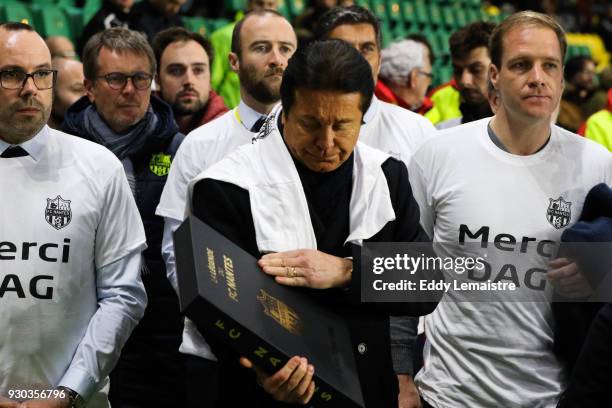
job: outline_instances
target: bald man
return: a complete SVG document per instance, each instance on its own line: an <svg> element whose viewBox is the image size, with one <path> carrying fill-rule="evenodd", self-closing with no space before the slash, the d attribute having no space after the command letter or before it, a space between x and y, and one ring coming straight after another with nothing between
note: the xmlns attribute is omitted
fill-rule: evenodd
<svg viewBox="0 0 612 408"><path fill-rule="evenodd" d="M70 39L64 36L51 36L46 38L45 42L51 53L51 58L69 58L74 59L76 56L75 48L74 45Z"/></svg>
<svg viewBox="0 0 612 408"><path fill-rule="evenodd" d="M52 90L56 82L50 52L42 38L28 25L20 23L0 23L0 175L0 190L4 199L0 201L0 304L0 408L108 408L108 376L132 330L144 314L147 298L140 274L141 251L146 247L144 228L121 163L109 150L92 142L49 128L46 124L52 109Z"/></svg>
<svg viewBox="0 0 612 408"><path fill-rule="evenodd" d="M51 115L47 124L52 128L60 130L67 109L82 96L85 95L84 80L83 65L80 61L64 58L53 58L52 63L52 68L58 71L56 84L53 89L53 103Z"/></svg>

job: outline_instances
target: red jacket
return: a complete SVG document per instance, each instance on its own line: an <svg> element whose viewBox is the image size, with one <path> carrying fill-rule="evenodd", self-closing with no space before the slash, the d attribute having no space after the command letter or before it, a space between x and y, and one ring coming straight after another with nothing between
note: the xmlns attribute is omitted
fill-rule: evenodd
<svg viewBox="0 0 612 408"><path fill-rule="evenodd" d="M414 111L416 113L423 115L433 106L433 103L429 97L425 97L421 106L417 110L412 110L410 106L400 97L395 94L380 78L376 84L375 90L375 94L377 98L385 102L397 105L403 108Z"/></svg>

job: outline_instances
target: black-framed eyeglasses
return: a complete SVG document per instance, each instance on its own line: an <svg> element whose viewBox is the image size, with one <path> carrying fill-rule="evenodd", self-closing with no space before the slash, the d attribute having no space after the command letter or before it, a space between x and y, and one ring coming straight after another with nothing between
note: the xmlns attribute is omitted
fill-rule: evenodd
<svg viewBox="0 0 612 408"><path fill-rule="evenodd" d="M38 70L31 73L27 73L19 69L0 70L0 85L2 88L11 90L22 89L25 85L26 81L31 77L35 85L38 90L44 90L51 89L55 84L57 77L57 70L47 69Z"/></svg>
<svg viewBox="0 0 612 408"><path fill-rule="evenodd" d="M426 76L430 79L433 80L434 76L435 75L431 72L427 72L422 70L418 70L418 72L422 75Z"/></svg>
<svg viewBox="0 0 612 408"><path fill-rule="evenodd" d="M126 86L128 79L131 79L132 83L135 88L139 90L143 90L147 89L151 86L153 75L148 73L140 72L130 75L125 74L117 72L113 72L96 78L101 78L105 79L110 88L114 90L122 90Z"/></svg>

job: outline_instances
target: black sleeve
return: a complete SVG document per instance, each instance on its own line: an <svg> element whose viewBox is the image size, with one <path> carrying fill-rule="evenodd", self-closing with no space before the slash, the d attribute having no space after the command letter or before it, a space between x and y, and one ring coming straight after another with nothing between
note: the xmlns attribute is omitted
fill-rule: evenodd
<svg viewBox="0 0 612 408"><path fill-rule="evenodd" d="M598 407L609 406L610 401L609 388L612 377L612 304L606 304L599 312L594 319L579 355L568 386L557 407L562 408L587 407Z"/></svg>
<svg viewBox="0 0 612 408"><path fill-rule="evenodd" d="M203 179L196 183L193 190L192 205L194 215L256 258L260 257L256 242L255 233L250 204L249 195L247 191L230 183L209 179Z"/></svg>
<svg viewBox="0 0 612 408"><path fill-rule="evenodd" d="M394 210L396 214L396 220L394 223L393 242L427 242L431 241L420 224L420 209L413 195L412 189L409 180L407 168L404 163L395 159L391 158L381 165L387 180Z"/></svg>
<svg viewBox="0 0 612 408"><path fill-rule="evenodd" d="M391 158L381 165L387 180L393 207L396 215L395 221L390 222L378 233L367 241L372 242L422 242L427 243L425 251L427 256L435 256L430 240L420 224L420 213L418 205L412 194L406 167L402 161ZM419 316L429 314L434 310L443 294L430 292L426 295L427 301L417 301L397 303L389 302L382 302L363 304L361 302L361 254L360 247L353 245L353 274L348 294L349 302L356 306L366 308L373 313L397 316ZM444 280L443 274L440 270L422 272L420 279Z"/></svg>

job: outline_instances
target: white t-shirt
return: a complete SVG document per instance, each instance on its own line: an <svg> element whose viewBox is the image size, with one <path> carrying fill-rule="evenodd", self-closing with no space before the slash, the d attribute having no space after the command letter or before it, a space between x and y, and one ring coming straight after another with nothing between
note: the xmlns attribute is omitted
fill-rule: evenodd
<svg viewBox="0 0 612 408"><path fill-rule="evenodd" d="M435 134L436 130L429 120L422 116L411 111L392 104L381 101L374 96L370 106L364 116L364 123L361 128L359 141L386 153L408 165L410 158L423 141Z"/></svg>
<svg viewBox="0 0 612 408"><path fill-rule="evenodd" d="M488 231L487 242L492 243L498 234L510 234L520 244L524 236L531 238L530 246L547 239L558 243L564 226L574 224L580 215L586 194L592 187L601 182L612 184L612 155L600 146L555 126L548 143L540 152L527 156L517 156L501 150L490 139L487 132L488 118L443 131L423 144L413 157L409 172L415 197L421 208L421 223L436 242L458 243L463 224L465 242L479 242ZM553 353L553 322L550 303L550 285L541 274L528 276L525 269L517 266L519 289L530 296L533 302L460 302L466 295L458 291L450 291L432 314L426 317L425 326L427 341L424 352L424 366L416 377L416 383L425 400L436 407L554 407L563 388L566 374ZM571 204L567 221L554 225L547 214L552 201L560 197ZM515 250L515 260L546 269L547 257L524 257ZM492 263L492 282L502 265ZM546 285L540 291L528 288L526 279L534 286ZM450 256L443 247L438 256ZM476 238L466 236L466 227ZM445 271L447 278L456 278Z"/></svg>
<svg viewBox="0 0 612 408"><path fill-rule="evenodd" d="M230 152L234 151L237 147L251 142L255 134L249 131L242 122L242 116L239 112L240 106L227 112L218 118L190 132L179 148L172 163L170 171L158 206L156 210L156 214L165 218L172 218L176 220L183 220L185 216L187 189L189 182L204 170L224 157Z"/></svg>
<svg viewBox="0 0 612 408"><path fill-rule="evenodd" d="M0 395L8 397L8 390L51 390L63 379L102 388L104 378L118 357L119 350L107 350L120 339L126 340L137 320L131 312L114 303L101 308L97 298L115 296L114 285L124 285L126 293L131 284L142 298L134 299L125 297L124 302L142 301L137 310L142 313L147 299L136 267L135 276L110 276L99 273L101 269L110 270L113 263L146 248L144 229L121 164L109 150L91 142L46 127L34 138L39 147L36 155L0 160L0 306ZM97 388L90 401L88 407L107 407L107 397Z"/></svg>

